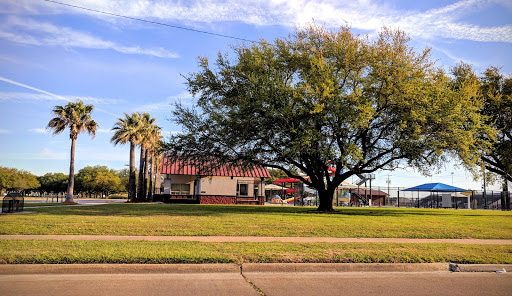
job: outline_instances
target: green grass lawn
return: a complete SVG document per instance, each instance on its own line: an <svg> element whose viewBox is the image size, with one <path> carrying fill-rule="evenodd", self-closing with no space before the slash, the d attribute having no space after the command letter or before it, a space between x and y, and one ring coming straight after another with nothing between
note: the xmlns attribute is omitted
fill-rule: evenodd
<svg viewBox="0 0 512 296"><path fill-rule="evenodd" d="M458 245L442 243L428 244L372 243L283 243L279 242L265 243L232 242L226 243L126 241L27 240L26 240L0 240L0 264L52 264L75 263L197 263L272 263L276 262L329 263L427 263L440 262L465 263L512 264L512 245Z"/></svg>
<svg viewBox="0 0 512 296"><path fill-rule="evenodd" d="M77 207L63 207L31 209L32 214L8 215L0 215L0 234L83 234L114 235L145 235L212 236L216 235L241 236L368 237L409 238L469 238L492 239L512 239L512 212L495 211L387 208L338 208L339 212L331 214L317 213L314 208L306 207L199 205L146 204L110 204L97 206Z"/></svg>

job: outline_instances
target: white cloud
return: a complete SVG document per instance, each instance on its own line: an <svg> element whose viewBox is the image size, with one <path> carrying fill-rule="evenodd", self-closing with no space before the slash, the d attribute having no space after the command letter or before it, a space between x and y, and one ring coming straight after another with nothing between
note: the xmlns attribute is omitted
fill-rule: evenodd
<svg viewBox="0 0 512 296"><path fill-rule="evenodd" d="M0 134L8 134L12 132L9 130L4 129L0 129Z"/></svg>
<svg viewBox="0 0 512 296"><path fill-rule="evenodd" d="M191 94L190 93L185 91L177 95L168 97L163 101L158 102L149 104L147 104L137 107L135 111L146 112L169 112L173 110L174 108L174 103L176 102L180 102L180 100L183 104L183 100L189 100L193 98Z"/></svg>
<svg viewBox="0 0 512 296"><path fill-rule="evenodd" d="M31 132L42 134L48 134L51 132L43 128L35 128L33 129L29 129L30 133Z"/></svg>
<svg viewBox="0 0 512 296"><path fill-rule="evenodd" d="M64 160L69 159L69 152L60 152L52 150L48 148L43 148L40 152L36 153L28 153L26 156L27 159L34 159L53 160Z"/></svg>
<svg viewBox="0 0 512 296"><path fill-rule="evenodd" d="M392 9L385 1L369 0L299 0L295 1L277 0L262 1L258 0L195 0L185 1L157 0L153 1L145 0L120 1L116 0L83 0L69 3L97 10L121 14L131 17L168 22L176 22L185 26L195 26L220 22L233 21L260 26L273 25L295 26L313 20L331 27L338 27L346 23L355 28L375 32L383 26L398 27L415 36L429 39L444 38L490 42L501 42L512 43L512 27L510 23L501 26L487 27L461 20L474 15L484 8L492 8L512 10L512 2L505 0L464 0L425 11ZM31 44L63 42L67 46L98 48L108 48L127 53L137 53L157 56L174 55L161 48L145 49L118 45L69 28L60 28L50 24L30 20L24 24L17 23L16 25L48 34L46 38L40 39L33 35L22 35L7 31L0 35L13 41ZM10 0L0 6L0 10L12 14L60 14L86 14L110 22L114 17L46 2L23 0Z"/></svg>
<svg viewBox="0 0 512 296"><path fill-rule="evenodd" d="M466 23L458 20L482 8L499 5L502 9L512 9L512 4L504 0L465 0L424 12L423 11L401 10L390 8L380 1L362 0L357 1L321 0L301 0L295 1L273 0L266 1L248 0L230 0L226 1L206 0L178 1L160 0L114 1L83 0L78 5L102 11L118 12L131 17L155 19L167 21L177 21L191 23L208 23L228 21L236 21L256 25L279 25L292 26L309 22L313 19L330 27L337 27L346 23L358 29L374 31L379 30L382 26L399 27L403 29L411 35L426 38L448 38L478 41L512 42L512 28L510 24L494 27L483 27L476 24ZM80 13L89 13L74 9L67 12ZM103 19L106 15L95 15ZM57 5L48 5L55 9Z"/></svg>
<svg viewBox="0 0 512 296"><path fill-rule="evenodd" d="M76 150L75 161L85 161L88 163L110 161L128 161L128 150L125 154L118 151L124 148L102 150L94 147L83 147L77 144ZM24 159L53 160L65 160L69 161L69 150L70 141L67 145L62 146L63 150L56 150L51 148L45 147L36 153L28 153L12 155L14 159L22 157Z"/></svg>
<svg viewBox="0 0 512 296"><path fill-rule="evenodd" d="M121 53L147 55L163 58L178 58L177 54L169 51L161 47L147 48L143 48L139 46L128 46L122 45L96 37L88 33L80 31L67 27L60 27L47 22L42 22L29 18L24 17L10 16L0 30L0 38L6 39L12 42L23 44L41 46L59 46L73 48L106 49L114 50Z"/></svg>

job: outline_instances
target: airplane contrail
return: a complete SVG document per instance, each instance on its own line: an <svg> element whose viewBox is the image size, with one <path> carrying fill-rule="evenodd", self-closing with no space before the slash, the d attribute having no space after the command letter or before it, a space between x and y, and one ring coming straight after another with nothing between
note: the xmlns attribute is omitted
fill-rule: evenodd
<svg viewBox="0 0 512 296"><path fill-rule="evenodd" d="M32 90L36 91L40 93L46 94L64 101L70 102L71 100L59 95L55 94L36 88L19 82L0 76L0 80L11 84L15 85Z"/></svg>

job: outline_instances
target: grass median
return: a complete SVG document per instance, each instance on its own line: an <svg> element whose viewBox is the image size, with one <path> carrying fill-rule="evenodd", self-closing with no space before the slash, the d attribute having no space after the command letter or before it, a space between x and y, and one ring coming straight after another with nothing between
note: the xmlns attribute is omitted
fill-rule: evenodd
<svg viewBox="0 0 512 296"><path fill-rule="evenodd" d="M0 215L0 234L11 234L136 235L177 236L233 236L352 237L405 238L460 238L497 239L512 239L512 213L499 211L390 208L339 208L338 212L330 214L318 213L312 207L196 205L151 204L108 204L104 205L81 207L48 207L29 210L34 213L15 215Z"/></svg>
<svg viewBox="0 0 512 296"><path fill-rule="evenodd" d="M440 262L486 264L512 264L512 245L493 246L485 245L453 245L444 243L424 244L378 243L283 243L279 242L265 243L234 242L224 243L131 241L19 240L0 240L0 264L57 264L102 263L134 263L155 264L178 263L330 263L429 263Z"/></svg>

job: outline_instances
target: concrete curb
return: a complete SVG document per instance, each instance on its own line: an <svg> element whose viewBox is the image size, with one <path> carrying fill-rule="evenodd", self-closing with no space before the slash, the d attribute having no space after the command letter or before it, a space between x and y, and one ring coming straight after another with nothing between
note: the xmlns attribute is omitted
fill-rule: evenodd
<svg viewBox="0 0 512 296"><path fill-rule="evenodd" d="M510 272L512 271L512 264L450 264L450 271L459 272L495 272L499 273Z"/></svg>
<svg viewBox="0 0 512 296"><path fill-rule="evenodd" d="M461 264L439 263L248 263L241 265L232 263L224 264L0 264L0 275L39 274L167 274L216 273L279 273L322 272L499 272L499 273L512 271L512 264Z"/></svg>
<svg viewBox="0 0 512 296"><path fill-rule="evenodd" d="M241 265L243 273L260 272L341 272L449 272L450 263L369 263L371 264L363 263L249 263Z"/></svg>
<svg viewBox="0 0 512 296"><path fill-rule="evenodd" d="M240 273L240 266L236 264L2 264L0 267L0 275L27 274L153 274L172 273L176 274L201 273Z"/></svg>

